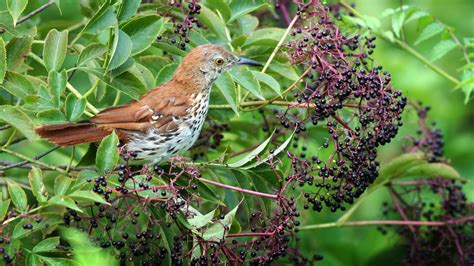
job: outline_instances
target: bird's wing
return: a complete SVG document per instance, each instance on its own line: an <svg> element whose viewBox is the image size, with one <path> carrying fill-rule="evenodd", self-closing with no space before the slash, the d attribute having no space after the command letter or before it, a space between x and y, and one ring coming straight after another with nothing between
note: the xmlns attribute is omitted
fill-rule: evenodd
<svg viewBox="0 0 474 266"><path fill-rule="evenodd" d="M164 133L171 132L177 129L176 119L187 114L188 104L186 98L162 95L157 101L152 101L157 97L146 98L120 106L109 108L101 112L91 119L91 121L99 126L111 129L111 130L115 129L127 131L137 131L144 132L153 127Z"/></svg>

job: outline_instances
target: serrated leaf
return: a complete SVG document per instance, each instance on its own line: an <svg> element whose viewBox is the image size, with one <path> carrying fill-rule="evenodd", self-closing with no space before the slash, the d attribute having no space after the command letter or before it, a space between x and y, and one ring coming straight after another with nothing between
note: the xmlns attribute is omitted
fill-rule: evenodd
<svg viewBox="0 0 474 266"><path fill-rule="evenodd" d="M72 182L71 178L68 177L63 175L60 175L56 177L54 184L54 189L55 195L65 195L68 190Z"/></svg>
<svg viewBox="0 0 474 266"><path fill-rule="evenodd" d="M287 138L287 139L270 154L265 158L260 160L258 160L254 163L250 165L243 167L243 169L249 169L254 168L268 161L276 156L281 152L284 151L293 138L294 132Z"/></svg>
<svg viewBox="0 0 474 266"><path fill-rule="evenodd" d="M43 58L45 66L48 71L56 71L60 70L66 57L67 52L68 36L68 31L66 30L60 32L53 28L48 34L45 39L43 51Z"/></svg>
<svg viewBox="0 0 474 266"><path fill-rule="evenodd" d="M224 21L228 21L231 16L231 10L229 6L224 0L207 0L206 4L207 6L215 11L218 11L224 20Z"/></svg>
<svg viewBox="0 0 474 266"><path fill-rule="evenodd" d="M28 0L6 0L6 2L7 8L10 14L13 19L13 23L15 26L17 22L19 17L26 7L28 3Z"/></svg>
<svg viewBox="0 0 474 266"><path fill-rule="evenodd" d="M245 68L236 68L229 72L235 81L252 94L260 99L265 100L263 96L262 95L260 85L259 83L252 72Z"/></svg>
<svg viewBox="0 0 474 266"><path fill-rule="evenodd" d="M214 83L217 88L222 94L234 112L238 115L239 115L236 96L236 88L231 76L227 71L226 73L222 74Z"/></svg>
<svg viewBox="0 0 474 266"><path fill-rule="evenodd" d="M119 153L117 148L118 140L117 136L114 131L112 134L104 138L101 142L98 148L96 160L96 165L97 169L100 174L104 174L109 172L113 170L118 161L119 157Z"/></svg>
<svg viewBox="0 0 474 266"><path fill-rule="evenodd" d="M36 134L34 130L34 126L32 121L19 107L6 105L0 105L0 121L4 121L5 123L9 124L14 127L23 135L30 141L32 141L36 138Z"/></svg>
<svg viewBox="0 0 474 266"><path fill-rule="evenodd" d="M72 198L69 197L64 195L57 195L53 197L48 201L50 204L57 205L72 209L82 213L83 212L77 205Z"/></svg>
<svg viewBox="0 0 474 266"><path fill-rule="evenodd" d="M196 214L194 217L187 219L188 223L193 227L197 229L201 228L211 223L214 216L215 210L212 211L204 215L200 214Z"/></svg>
<svg viewBox="0 0 474 266"><path fill-rule="evenodd" d="M157 15L147 15L134 18L123 26L122 29L130 38L133 44L131 54L134 55L139 53L147 49L151 44L155 42L157 36L161 34L164 30L164 19Z"/></svg>
<svg viewBox="0 0 474 266"><path fill-rule="evenodd" d="M170 63L162 68L159 72L157 76L155 84L157 84L159 85L171 80L172 77L174 73L178 66L178 64L176 63Z"/></svg>
<svg viewBox="0 0 474 266"><path fill-rule="evenodd" d="M228 21L228 23L230 23L239 18L242 16L264 7L269 7L269 4L261 1L249 0L239 0L237 1L232 1L229 6L231 10L232 14Z"/></svg>
<svg viewBox="0 0 474 266"><path fill-rule="evenodd" d="M76 98L76 96L71 93L72 94L69 94L65 102L65 113L68 120L73 122L79 120L83 113L84 113L86 105L86 99L82 98L80 99Z"/></svg>
<svg viewBox="0 0 474 266"><path fill-rule="evenodd" d="M107 50L107 49L104 45L97 43L95 43L88 46L82 50L79 56L77 61L77 65L79 66L83 65L89 61L92 60L96 59L103 55Z"/></svg>
<svg viewBox="0 0 474 266"><path fill-rule="evenodd" d="M60 107L61 102L60 99L64 92L66 88L67 80L68 77L65 69L61 72L51 71L49 74L48 78L48 82L52 98L55 106Z"/></svg>
<svg viewBox="0 0 474 266"><path fill-rule="evenodd" d="M259 20L255 16L249 15L244 15L246 16L241 16L239 19L239 23L242 36L243 35L245 35L255 31L259 24Z"/></svg>
<svg viewBox="0 0 474 266"><path fill-rule="evenodd" d="M33 250L31 251L34 253L46 252L50 252L54 250L59 244L59 237L52 237L43 240L34 246Z"/></svg>
<svg viewBox="0 0 474 266"><path fill-rule="evenodd" d="M97 34L101 32L106 29L111 28L117 25L117 19L116 19L113 7L109 6L110 4L106 2L106 3L102 5L102 6L97 13L93 15L84 28L83 31L87 33L93 34Z"/></svg>
<svg viewBox="0 0 474 266"><path fill-rule="evenodd" d="M5 200L0 200L0 221L3 221L8 211L10 204L11 200L9 199Z"/></svg>
<svg viewBox="0 0 474 266"><path fill-rule="evenodd" d="M467 70L467 69L463 71L462 79L461 83L457 86L455 87L462 87L462 89L465 94L465 104L467 104L470 99L472 91L474 91L474 71L472 70Z"/></svg>
<svg viewBox="0 0 474 266"><path fill-rule="evenodd" d="M5 43L2 37L0 37L0 84L2 84L4 80L5 74L6 76L7 64L7 57Z"/></svg>
<svg viewBox="0 0 474 266"><path fill-rule="evenodd" d="M31 188L31 190L33 194L38 201L39 202L45 202L47 199L45 186L43 182L43 175L42 170L36 167L32 167L31 171L29 172L28 177Z"/></svg>
<svg viewBox="0 0 474 266"><path fill-rule="evenodd" d="M200 9L200 14L198 17L199 21L203 23L205 25L221 39L225 40L227 39L226 28L224 21L211 10L205 6L202 6L201 11Z"/></svg>
<svg viewBox="0 0 474 266"><path fill-rule="evenodd" d="M236 214L239 205L238 205L225 215L224 219L219 220L219 223L215 223L209 227L205 230L202 236L203 239L207 241L219 241L224 238L224 236L225 232L226 232L224 227L229 227L229 229L231 229L232 223Z"/></svg>
<svg viewBox="0 0 474 266"><path fill-rule="evenodd" d="M439 34L445 30L445 28L442 24L435 22L433 22L424 28L423 30L418 36L414 43L416 45L417 45L426 40Z"/></svg>
<svg viewBox="0 0 474 266"><path fill-rule="evenodd" d="M75 200L81 200L91 202L96 202L109 205L111 204L104 200L104 198L95 193L91 191L74 191L74 192L68 195L70 197Z"/></svg>
<svg viewBox="0 0 474 266"><path fill-rule="evenodd" d="M448 165L443 163L426 163L421 165L420 165L409 168L401 177L405 178L414 177L421 177L426 178L441 177L441 178L458 180L462 181L463 180L459 174L455 169Z"/></svg>
<svg viewBox="0 0 474 266"><path fill-rule="evenodd" d="M8 190L9 195L11 200L17 209L22 213L23 213L27 210L28 204L26 194L19 184L11 181L7 180Z"/></svg>
<svg viewBox="0 0 474 266"><path fill-rule="evenodd" d="M20 72L22 66L24 68L23 62L24 64L25 59L30 51L31 51L31 47L33 42L33 37L29 36L23 37L15 37L9 41L6 46L7 56L7 70L15 72Z"/></svg>
<svg viewBox="0 0 474 266"><path fill-rule="evenodd" d="M457 47L457 45L453 40L449 39L448 40L444 40L438 43L431 49L431 54L430 52L429 58L431 61L435 61L435 60L439 59L445 55L449 52Z"/></svg>
<svg viewBox="0 0 474 266"><path fill-rule="evenodd" d="M24 75L13 72L7 71L5 77L2 87L11 94L20 98L24 99L25 98L29 95L35 94L35 90L32 84Z"/></svg>
<svg viewBox="0 0 474 266"><path fill-rule="evenodd" d="M406 15L406 12L402 10L394 14L391 18L392 25L392 29L396 37L399 38L400 36L401 30L403 26Z"/></svg>
<svg viewBox="0 0 474 266"><path fill-rule="evenodd" d="M42 111L37 113L36 116L41 124L58 124L67 122L66 118L62 112L56 109L52 109L54 110L48 110Z"/></svg>
<svg viewBox="0 0 474 266"><path fill-rule="evenodd" d="M266 85L276 93L279 94L281 93L281 89L280 85L277 80L276 80L271 76L267 74L257 71L252 71L252 72L255 76L255 77L258 81L263 83Z"/></svg>
<svg viewBox="0 0 474 266"><path fill-rule="evenodd" d="M162 42L157 42L155 45L155 46L164 51L169 53L183 57L186 56L186 52L178 48L174 45L172 45Z"/></svg>
<svg viewBox="0 0 474 266"><path fill-rule="evenodd" d="M121 3L120 11L117 16L120 23L121 22L122 22L133 16L137 11L138 7L140 6L141 0L122 0L122 5Z"/></svg>
<svg viewBox="0 0 474 266"><path fill-rule="evenodd" d="M231 163L228 164L228 167L235 168L241 167L242 166L248 163L257 157L266 147L271 140L273 136L273 132L269 138L268 138L258 146L254 149L251 151L245 156L239 160L235 162Z"/></svg>
<svg viewBox="0 0 474 266"><path fill-rule="evenodd" d="M117 68L124 63L125 63L131 54L132 48L132 41L128 35L124 32L116 27L115 32L112 49L112 55L109 62L108 61L107 69L110 70Z"/></svg>

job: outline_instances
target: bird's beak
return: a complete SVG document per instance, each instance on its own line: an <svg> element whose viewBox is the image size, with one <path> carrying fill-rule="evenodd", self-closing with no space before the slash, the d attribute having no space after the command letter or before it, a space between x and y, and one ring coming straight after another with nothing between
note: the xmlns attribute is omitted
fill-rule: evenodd
<svg viewBox="0 0 474 266"><path fill-rule="evenodd" d="M263 66L262 64L254 60L249 59L247 58L239 57L237 61L237 64L240 65L258 66Z"/></svg>

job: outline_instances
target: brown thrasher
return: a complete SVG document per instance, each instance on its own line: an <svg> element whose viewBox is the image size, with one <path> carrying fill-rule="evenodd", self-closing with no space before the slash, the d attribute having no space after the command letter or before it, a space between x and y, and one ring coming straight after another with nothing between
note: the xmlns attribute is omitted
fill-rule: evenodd
<svg viewBox="0 0 474 266"><path fill-rule="evenodd" d="M58 145L66 146L99 141L114 131L125 144L127 151L136 153L138 159L146 160L155 163L166 159L192 147L199 135L207 114L211 86L213 81L217 79L221 73L236 65L262 65L258 62L244 58L240 58L216 45L202 45L191 50L183 60L170 81L160 85L143 95L139 100L123 105L106 109L102 111L88 121L81 122L41 126L35 130L41 136Z"/></svg>

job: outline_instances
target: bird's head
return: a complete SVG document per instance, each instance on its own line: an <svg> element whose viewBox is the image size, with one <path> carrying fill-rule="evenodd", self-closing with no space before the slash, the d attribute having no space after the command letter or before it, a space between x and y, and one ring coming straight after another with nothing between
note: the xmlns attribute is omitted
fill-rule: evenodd
<svg viewBox="0 0 474 266"><path fill-rule="evenodd" d="M249 59L237 56L218 45L207 44L199 46L191 50L186 56L178 69L176 74L181 76L186 73L192 75L196 78L202 76L205 80L205 82L209 84L219 77L221 73L226 71L237 65L262 66L259 62Z"/></svg>

